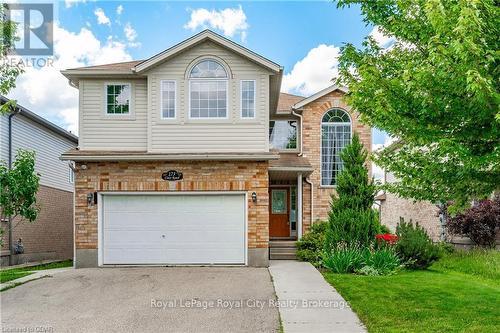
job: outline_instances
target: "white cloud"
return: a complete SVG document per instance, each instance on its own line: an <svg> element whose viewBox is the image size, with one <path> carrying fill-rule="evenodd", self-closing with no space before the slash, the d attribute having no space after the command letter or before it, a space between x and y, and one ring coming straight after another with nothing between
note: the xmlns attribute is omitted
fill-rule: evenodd
<svg viewBox="0 0 500 333"><path fill-rule="evenodd" d="M284 75L282 85L282 91L289 92L305 95L309 95L327 87L332 84L332 79L338 75L338 58L341 50L333 45L322 44L310 50L306 56L301 60L297 62L289 73Z"/></svg>
<svg viewBox="0 0 500 333"><path fill-rule="evenodd" d="M233 37L236 34L240 34L242 41L246 39L247 32L246 31L249 27L245 13L240 5L238 8L227 8L220 10L210 10L202 8L191 10L191 14L190 21L184 25L185 29L195 30L199 27L217 29L222 31L225 36Z"/></svg>
<svg viewBox="0 0 500 333"><path fill-rule="evenodd" d="M125 25L124 29L124 33L126 38L128 42L128 46L131 47L137 47L141 45L139 42L136 42L136 39L138 35L136 31L132 26L130 22L129 22Z"/></svg>
<svg viewBox="0 0 500 333"><path fill-rule="evenodd" d="M390 136L386 134L384 138L384 143L377 143L379 144L373 143L372 146L372 151L375 152L379 151L397 141L397 138L393 137ZM382 182L384 181L384 169L372 162L372 176L376 179L374 180L378 180Z"/></svg>
<svg viewBox="0 0 500 333"><path fill-rule="evenodd" d="M392 46L395 42L396 41L395 37L391 36L385 34L381 28L382 27L376 26L372 29L372 30L369 35L370 36L374 39L378 46L384 48L388 48Z"/></svg>
<svg viewBox="0 0 500 333"><path fill-rule="evenodd" d="M98 24L111 26L111 24L110 20L106 15L103 9L101 8L97 8L94 12L95 15L97 19Z"/></svg>
<svg viewBox="0 0 500 333"><path fill-rule="evenodd" d="M124 8L121 4L117 6L116 11L117 15L121 15L124 9Z"/></svg>
<svg viewBox="0 0 500 333"><path fill-rule="evenodd" d="M67 31L56 23L54 27L54 58L53 67L45 67L39 68L29 67L25 68L25 72L18 77L16 88L9 94L10 98L17 99L20 104L48 119L77 134L78 124L78 91L70 86L67 79L59 71L63 69L132 60L132 58L128 52L124 43L116 41L110 38L104 42L99 41L89 29L83 28L77 33Z"/></svg>

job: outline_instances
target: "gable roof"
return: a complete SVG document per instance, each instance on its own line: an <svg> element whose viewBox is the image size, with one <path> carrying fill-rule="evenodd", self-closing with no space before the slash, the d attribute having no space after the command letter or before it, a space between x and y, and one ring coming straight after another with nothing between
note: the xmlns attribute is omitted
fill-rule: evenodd
<svg viewBox="0 0 500 333"><path fill-rule="evenodd" d="M277 109L277 112L280 113L288 112L292 111L292 106L297 103L304 99L306 97L286 93L280 92Z"/></svg>
<svg viewBox="0 0 500 333"><path fill-rule="evenodd" d="M336 85L332 85L300 101L296 103L291 107L294 109L299 109L312 102L336 90L343 91L341 92L348 93L348 87L344 87Z"/></svg>
<svg viewBox="0 0 500 333"><path fill-rule="evenodd" d="M154 66L163 61L176 55L184 50L207 40L210 40L241 55L254 62L274 72L278 73L282 72L283 68L274 62L236 43L212 31L207 29L171 47L166 50L155 55L148 59L141 62L134 67L135 72L140 73Z"/></svg>
<svg viewBox="0 0 500 333"><path fill-rule="evenodd" d="M77 144L78 144L78 137L72 133L67 131L33 112L18 104L16 104L16 111L18 114L23 116L51 131L56 133L65 138ZM0 106L6 103L11 100L2 95L0 95Z"/></svg>

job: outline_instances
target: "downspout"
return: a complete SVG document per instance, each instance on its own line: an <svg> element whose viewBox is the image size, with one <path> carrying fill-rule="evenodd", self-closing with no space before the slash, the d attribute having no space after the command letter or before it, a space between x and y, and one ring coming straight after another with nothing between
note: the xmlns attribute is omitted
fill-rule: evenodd
<svg viewBox="0 0 500 333"><path fill-rule="evenodd" d="M11 170L13 161L12 160L12 118L19 112L16 108L8 117L8 169ZM13 235L12 230L12 216L8 216L8 223L9 233L8 231L9 238L8 242L9 254L9 265L10 267L13 263L12 250L12 239Z"/></svg>
<svg viewBox="0 0 500 333"><path fill-rule="evenodd" d="M292 111L291 111L293 115L297 116L300 120L300 144L298 156L302 156L303 154L303 142L302 138L303 128L303 119L302 115L295 112L296 111L292 106Z"/></svg>
<svg viewBox="0 0 500 333"><path fill-rule="evenodd" d="M311 227L314 222L314 186L313 182L308 178L310 177L306 177L305 180L310 186L311 187L310 196L310 201L311 223ZM303 156L303 117L301 114L297 113L295 108L292 107L292 114L296 116L300 119L300 146L298 156Z"/></svg>
<svg viewBox="0 0 500 333"><path fill-rule="evenodd" d="M313 225L314 221L314 203L313 205L314 197L314 186L313 182L308 178L310 177L306 177L305 180L310 186L311 190L310 193L311 199L310 197L310 202L311 222L311 226Z"/></svg>

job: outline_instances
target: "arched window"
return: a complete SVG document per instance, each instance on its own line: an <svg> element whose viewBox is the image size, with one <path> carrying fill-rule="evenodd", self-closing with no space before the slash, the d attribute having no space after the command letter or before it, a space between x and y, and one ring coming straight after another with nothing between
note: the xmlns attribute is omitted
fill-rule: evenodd
<svg viewBox="0 0 500 333"><path fill-rule="evenodd" d="M343 168L343 164L339 154L343 148L351 142L351 120L348 113L341 109L335 108L326 112L322 119L321 128L322 135L321 148L321 184L324 186L332 186L336 185L336 180L337 176Z"/></svg>
<svg viewBox="0 0 500 333"><path fill-rule="evenodd" d="M191 71L189 77L192 78L227 78L227 74L225 69L222 65L217 62L213 60L203 60L194 66Z"/></svg>
<svg viewBox="0 0 500 333"><path fill-rule="evenodd" d="M224 66L214 60L207 59L199 62L192 68L189 74L190 83L190 118L227 118L228 88L228 76Z"/></svg>

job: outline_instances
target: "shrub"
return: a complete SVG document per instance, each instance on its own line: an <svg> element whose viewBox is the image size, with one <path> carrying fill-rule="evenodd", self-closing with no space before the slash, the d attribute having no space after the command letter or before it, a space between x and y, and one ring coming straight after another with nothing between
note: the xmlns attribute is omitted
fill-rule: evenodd
<svg viewBox="0 0 500 333"><path fill-rule="evenodd" d="M411 221L407 224L402 217L396 229L396 233L399 238L398 242L396 244L396 251L399 257L407 268L414 269L426 269L441 256L441 252L438 246L433 244L425 229L418 225L418 223L414 225Z"/></svg>
<svg viewBox="0 0 500 333"><path fill-rule="evenodd" d="M380 224L378 233L381 234L390 234L393 232L385 225Z"/></svg>
<svg viewBox="0 0 500 333"><path fill-rule="evenodd" d="M374 242L374 238L378 231L379 230L375 213L371 209L369 210L360 211L351 209L345 209L331 214L325 239L327 248L330 249L334 249L338 243L344 242L350 245L369 246Z"/></svg>
<svg viewBox="0 0 500 333"><path fill-rule="evenodd" d="M338 243L334 249L323 254L323 263L324 267L336 273L356 273L364 275L385 275L390 274L396 270L400 265L400 261L394 249L388 246L376 249L367 247L344 243Z"/></svg>
<svg viewBox="0 0 500 333"><path fill-rule="evenodd" d="M486 247L494 247L496 243L496 236L500 228L500 196L496 196L493 200L485 200L481 201L476 205L468 209L463 213L451 218L448 227L449 232L457 235L468 236L475 244Z"/></svg>
<svg viewBox="0 0 500 333"><path fill-rule="evenodd" d="M350 245L346 243L338 243L333 250L323 253L323 266L333 272L338 273L352 273L360 269L364 266L364 262L366 255L367 248L366 250L356 245Z"/></svg>
<svg viewBox="0 0 500 333"><path fill-rule="evenodd" d="M365 259L365 265L370 267L377 271L379 275L385 275L393 273L401 264L400 260L396 252L392 246L385 246L379 248L375 250L370 251L370 255Z"/></svg>
<svg viewBox="0 0 500 333"><path fill-rule="evenodd" d="M317 267L321 266L321 255L324 249L325 243L325 234L327 223L325 222L317 222L312 225L310 231L303 236L297 243L297 255L298 259L303 261L307 261Z"/></svg>

